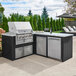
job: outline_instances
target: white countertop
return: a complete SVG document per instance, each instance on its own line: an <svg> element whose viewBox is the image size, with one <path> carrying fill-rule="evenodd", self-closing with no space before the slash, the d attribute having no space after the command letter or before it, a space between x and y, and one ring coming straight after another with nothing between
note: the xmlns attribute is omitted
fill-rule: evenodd
<svg viewBox="0 0 76 76"><path fill-rule="evenodd" d="M73 36L73 34L60 33L56 33L44 32L33 32L33 34L40 35L51 36L62 37L66 37ZM14 33L8 32L1 35L12 36L16 36L16 34Z"/></svg>
<svg viewBox="0 0 76 76"><path fill-rule="evenodd" d="M60 33L56 33L44 32L33 32L33 34L40 35L47 35L45 36L49 35L47 36L53 36L62 37L66 37L73 36L73 34Z"/></svg>
<svg viewBox="0 0 76 76"><path fill-rule="evenodd" d="M16 34L11 32L6 32L8 33L4 33L1 35L10 36L16 36Z"/></svg>

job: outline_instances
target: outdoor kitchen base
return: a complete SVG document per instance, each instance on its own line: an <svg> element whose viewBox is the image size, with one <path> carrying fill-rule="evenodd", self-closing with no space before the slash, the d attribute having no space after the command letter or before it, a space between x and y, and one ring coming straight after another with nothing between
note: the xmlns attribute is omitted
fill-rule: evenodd
<svg viewBox="0 0 76 76"><path fill-rule="evenodd" d="M15 60L29 55L33 54L33 39L32 30L31 26L29 22L10 22L8 23L9 27L9 32L6 33L2 35L2 49L3 53L2 51L2 56L11 60Z"/></svg>
<svg viewBox="0 0 76 76"><path fill-rule="evenodd" d="M31 25L27 22L28 23L24 22L10 22L9 25L9 30L10 30L9 32L2 35L2 56L11 60L15 60L21 58L34 54L42 56L49 58L51 58L59 60L63 62L71 58L72 58L73 47L72 43L73 45L73 34L56 33L42 32L43 33L37 32L32 32L32 30Z"/></svg>
<svg viewBox="0 0 76 76"><path fill-rule="evenodd" d="M3 50L3 54L2 52L3 57L13 60L21 58L29 55L33 54L33 42L22 44L16 45L15 40L16 42L15 38L16 39L15 37L6 36L2 36L2 41L3 41L2 45L4 46L2 46Z"/></svg>

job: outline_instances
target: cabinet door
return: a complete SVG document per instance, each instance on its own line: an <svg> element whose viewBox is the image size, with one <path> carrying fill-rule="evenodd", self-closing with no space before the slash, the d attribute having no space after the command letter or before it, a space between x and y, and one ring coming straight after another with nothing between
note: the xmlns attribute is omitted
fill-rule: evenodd
<svg viewBox="0 0 76 76"><path fill-rule="evenodd" d="M25 46L24 49L24 56L26 56L32 54L33 54L33 46L31 45L27 45L29 46Z"/></svg>
<svg viewBox="0 0 76 76"><path fill-rule="evenodd" d="M37 36L36 39L37 37L36 42L36 53L40 55L46 56L46 37L41 37Z"/></svg>
<svg viewBox="0 0 76 76"><path fill-rule="evenodd" d="M15 58L18 58L23 57L23 51L24 53L23 47L18 47L20 48L16 48L15 51Z"/></svg>
<svg viewBox="0 0 76 76"><path fill-rule="evenodd" d="M48 57L50 57L61 60L61 38L49 37L48 38Z"/></svg>

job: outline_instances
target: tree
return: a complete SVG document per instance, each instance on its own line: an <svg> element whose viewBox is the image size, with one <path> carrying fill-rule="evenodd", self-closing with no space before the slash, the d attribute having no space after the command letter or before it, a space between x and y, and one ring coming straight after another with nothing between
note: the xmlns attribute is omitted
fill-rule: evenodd
<svg viewBox="0 0 76 76"><path fill-rule="evenodd" d="M28 16L23 17L25 18L25 21L30 21L30 19L31 15L30 17Z"/></svg>
<svg viewBox="0 0 76 76"><path fill-rule="evenodd" d="M55 31L57 31L57 20L55 20Z"/></svg>
<svg viewBox="0 0 76 76"><path fill-rule="evenodd" d="M49 28L50 25L49 18L47 18L46 21L46 28ZM49 30L50 30L51 29L49 29Z"/></svg>
<svg viewBox="0 0 76 76"><path fill-rule="evenodd" d="M0 27L2 27L3 19L3 15L4 9L1 4L0 2Z"/></svg>
<svg viewBox="0 0 76 76"><path fill-rule="evenodd" d="M43 9L43 11L41 16L42 20L44 18L46 22L47 17L48 19L48 14L45 6Z"/></svg>
<svg viewBox="0 0 76 76"><path fill-rule="evenodd" d="M76 13L76 0L66 0L64 1L68 3L67 4L68 8L67 8L66 12L69 13L73 14Z"/></svg>
<svg viewBox="0 0 76 76"><path fill-rule="evenodd" d="M53 20L52 23L52 31L55 31L55 20Z"/></svg>
<svg viewBox="0 0 76 76"><path fill-rule="evenodd" d="M41 17L39 15L38 22L38 30L41 31L42 29L42 24Z"/></svg>
<svg viewBox="0 0 76 76"><path fill-rule="evenodd" d="M30 21L30 16L27 16L21 15L17 13L14 13L9 15L11 16L7 18L9 19L7 20L12 21Z"/></svg>
<svg viewBox="0 0 76 76"><path fill-rule="evenodd" d="M16 21L16 16L15 18L12 14L11 19L11 21Z"/></svg>
<svg viewBox="0 0 76 76"><path fill-rule="evenodd" d="M34 14L33 21L34 30L38 30L37 21L37 19L36 14L35 16Z"/></svg>
<svg viewBox="0 0 76 76"><path fill-rule="evenodd" d="M8 20L5 16L4 14L3 16L3 23L2 27L7 33L8 31Z"/></svg>
<svg viewBox="0 0 76 76"><path fill-rule="evenodd" d="M42 22L43 30L46 28L45 19L43 17Z"/></svg>
<svg viewBox="0 0 76 76"><path fill-rule="evenodd" d="M65 26L63 17L61 20L61 24L63 28Z"/></svg>
<svg viewBox="0 0 76 76"><path fill-rule="evenodd" d="M33 20L33 16L31 16L30 19L30 23L34 31Z"/></svg>
<svg viewBox="0 0 76 76"><path fill-rule="evenodd" d="M0 2L0 12L3 12L4 10L4 9L1 4Z"/></svg>
<svg viewBox="0 0 76 76"><path fill-rule="evenodd" d="M61 24L60 17L58 21L59 23L59 30L61 30Z"/></svg>
<svg viewBox="0 0 76 76"><path fill-rule="evenodd" d="M53 22L53 18L51 16L50 21L50 26L49 27L51 30L52 31Z"/></svg>
<svg viewBox="0 0 76 76"><path fill-rule="evenodd" d="M28 15L28 16L32 16L32 14L31 10L29 10Z"/></svg>
<svg viewBox="0 0 76 76"><path fill-rule="evenodd" d="M58 20L56 20L56 31L58 31Z"/></svg>
<svg viewBox="0 0 76 76"><path fill-rule="evenodd" d="M35 14L34 16L34 18L35 16L38 23L38 19L40 15Z"/></svg>

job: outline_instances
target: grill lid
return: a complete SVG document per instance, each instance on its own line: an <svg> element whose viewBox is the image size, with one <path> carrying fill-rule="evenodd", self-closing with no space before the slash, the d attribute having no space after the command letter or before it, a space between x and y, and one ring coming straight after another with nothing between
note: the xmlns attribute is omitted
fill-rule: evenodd
<svg viewBox="0 0 76 76"><path fill-rule="evenodd" d="M9 30L9 32L12 32L18 34L28 33L32 33L32 31L33 31L30 23L28 22L8 22Z"/></svg>

